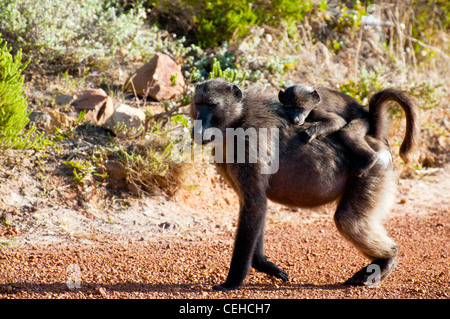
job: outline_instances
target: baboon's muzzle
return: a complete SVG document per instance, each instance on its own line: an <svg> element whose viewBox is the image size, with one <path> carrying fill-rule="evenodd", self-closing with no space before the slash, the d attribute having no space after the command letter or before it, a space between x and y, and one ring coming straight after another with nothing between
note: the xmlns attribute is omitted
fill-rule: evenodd
<svg viewBox="0 0 450 319"><path fill-rule="evenodd" d="M305 121L306 118L305 115L298 111L295 111L293 115L293 121L295 125L302 125Z"/></svg>
<svg viewBox="0 0 450 319"><path fill-rule="evenodd" d="M198 113L196 120L194 121L194 125L191 132L191 136L195 143L199 145L206 145L214 140L214 135L208 133L207 129L211 127L211 119L212 115L208 107L204 107L202 111Z"/></svg>

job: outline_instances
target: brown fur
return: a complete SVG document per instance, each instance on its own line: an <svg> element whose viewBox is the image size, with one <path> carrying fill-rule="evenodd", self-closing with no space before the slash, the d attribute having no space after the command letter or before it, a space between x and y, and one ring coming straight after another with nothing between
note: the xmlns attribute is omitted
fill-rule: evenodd
<svg viewBox="0 0 450 319"><path fill-rule="evenodd" d="M416 122L416 115L411 101L403 92L392 89L383 90L372 96L369 105L369 111L354 99L340 92L321 87L313 88L302 84L298 84L279 92L279 99L291 121L300 125L305 121L316 123L304 131L301 136L307 143L311 142L314 138L330 134L339 131L343 142L353 154L356 161L353 166L355 173L361 176L377 162L378 145L375 145L375 149L371 148L363 137L371 130L370 135L374 136L381 141L386 132L387 123L386 108L382 106L388 101L397 101L405 111L408 121L405 140L400 151L402 159L407 163L412 150L410 146L414 144L413 137L417 135ZM371 119L370 123L366 120L369 115Z"/></svg>
<svg viewBox="0 0 450 319"><path fill-rule="evenodd" d="M223 132L227 128L279 128L279 170L273 174L261 174L262 160L255 163L216 163L219 173L224 176L239 196L240 206L239 219L232 259L228 276L224 283L212 288L223 290L236 289L241 285L251 267L286 281L289 275L266 258L263 248L265 219L268 199L291 206L302 207L316 207L336 200L338 204L334 218L338 229L343 236L351 242L366 256L372 260L372 264L364 268L346 282L350 284L370 284L371 266L376 266L379 270L378 279L382 280L394 269L398 246L389 238L383 226L383 219L393 203L396 186L396 175L393 163L389 162L387 166L374 165L363 178L350 174L351 159L337 132L305 144L300 137L301 132L310 124L306 122L303 128L290 124L283 115L283 109L276 96L264 92L256 88L251 88L239 93L237 87L221 79L213 79L197 85L192 104L192 112L204 126L201 130L193 131L193 135L204 134L206 128L215 126ZM374 137L366 135L365 139L371 147L378 147L382 151L388 152L389 148L383 136ZM225 140L225 144L223 148L225 152L230 141ZM206 144L212 140L201 140L200 144ZM346 99L345 95L338 98Z"/></svg>
<svg viewBox="0 0 450 319"><path fill-rule="evenodd" d="M388 126L387 106L386 102L393 101L398 103L404 111L406 116L406 131L404 140L400 148L400 156L407 164L413 156L414 151L414 147L417 143L418 130L417 117L417 112L414 104L407 94L401 91L393 89L385 89L374 94L369 101L369 118L370 128L368 134L373 136L379 140L385 137Z"/></svg>

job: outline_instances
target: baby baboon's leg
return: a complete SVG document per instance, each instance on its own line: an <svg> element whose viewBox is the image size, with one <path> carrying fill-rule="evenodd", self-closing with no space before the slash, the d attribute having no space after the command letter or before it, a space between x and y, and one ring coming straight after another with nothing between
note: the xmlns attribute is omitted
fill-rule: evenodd
<svg viewBox="0 0 450 319"><path fill-rule="evenodd" d="M347 280L346 284L361 285L366 285L371 286L380 282L384 279L393 271L396 261L397 249L397 245L387 234L383 224L383 218L390 209L394 201L397 180L391 163L389 169L382 169L375 167L363 178L355 177L350 177L347 188L339 204L334 217L336 225L339 231L345 238L351 242L367 257L372 260L371 264L357 272L353 277Z"/></svg>
<svg viewBox="0 0 450 319"><path fill-rule="evenodd" d="M252 263L252 267L259 271L275 277L280 279L284 281L288 281L288 274L283 270L279 268L273 263L267 260L267 258L264 254L263 248L264 240L264 228L259 237L255 250L253 257Z"/></svg>
<svg viewBox="0 0 450 319"><path fill-rule="evenodd" d="M301 133L300 137L304 142L309 143L317 137L321 136L325 136L338 131L346 125L346 121L342 117L330 112L325 112L318 110L313 110L307 118L313 121L319 121L312 125L305 130Z"/></svg>
<svg viewBox="0 0 450 319"><path fill-rule="evenodd" d="M366 120L362 119L358 119L350 122L343 128L341 129L340 134L341 139L350 151L356 156L357 160L354 167L354 170L357 176L361 176L367 172L370 168L376 164L378 158L377 153L366 141L364 137L367 133L369 128L369 124Z"/></svg>

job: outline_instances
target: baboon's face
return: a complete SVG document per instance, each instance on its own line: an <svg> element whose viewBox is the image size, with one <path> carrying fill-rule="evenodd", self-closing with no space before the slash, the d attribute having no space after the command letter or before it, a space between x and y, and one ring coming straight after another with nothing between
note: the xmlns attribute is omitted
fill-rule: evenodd
<svg viewBox="0 0 450 319"><path fill-rule="evenodd" d="M214 140L214 136L210 134L205 134L205 130L212 128L216 128L224 132L226 128L236 121L241 118L243 106L242 103L243 94L239 87L220 78L209 80L197 85L191 105L191 114L192 118L201 122L195 122L192 131L192 136L196 142L200 141L204 145Z"/></svg>
<svg viewBox="0 0 450 319"><path fill-rule="evenodd" d="M317 91L310 87L303 85L300 84L287 88L284 92L280 90L279 93L279 101L282 103L290 118L290 119L294 124L299 125L303 124L305 120L308 116L311 111L315 108L320 101L320 97Z"/></svg>

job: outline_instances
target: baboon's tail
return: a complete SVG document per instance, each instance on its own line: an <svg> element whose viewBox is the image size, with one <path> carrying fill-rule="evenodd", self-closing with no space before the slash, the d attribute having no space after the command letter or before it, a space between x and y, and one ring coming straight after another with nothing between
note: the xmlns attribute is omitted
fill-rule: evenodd
<svg viewBox="0 0 450 319"><path fill-rule="evenodd" d="M369 103L370 130L368 134L373 136L376 138L381 140L385 138L387 131L388 123L387 106L384 102L395 101L400 105L404 111L406 116L406 132L405 137L400 148L400 156L406 164L411 160L411 158L413 151L416 145L418 133L417 120L417 114L416 107L413 102L408 96L408 95L401 91L393 89L386 89L378 92L371 97Z"/></svg>

